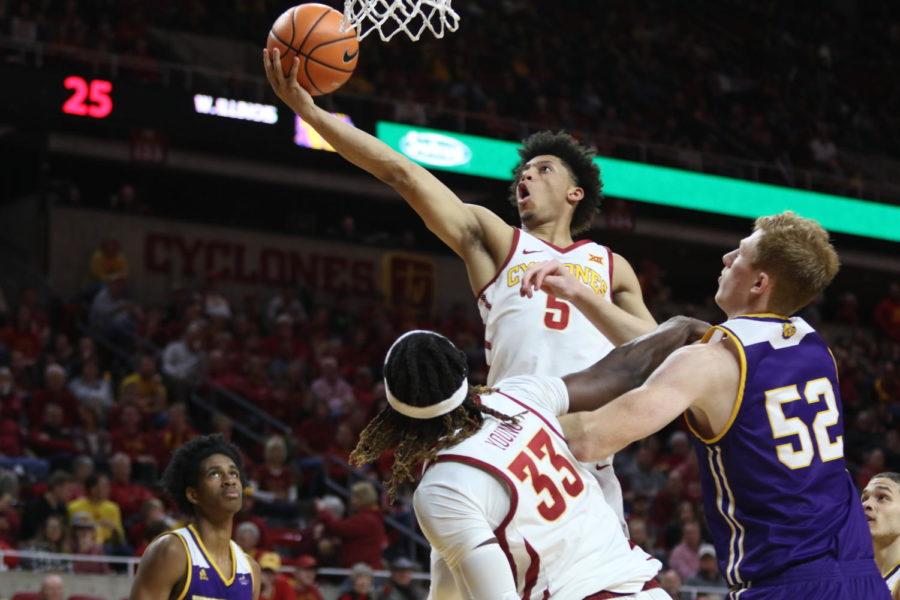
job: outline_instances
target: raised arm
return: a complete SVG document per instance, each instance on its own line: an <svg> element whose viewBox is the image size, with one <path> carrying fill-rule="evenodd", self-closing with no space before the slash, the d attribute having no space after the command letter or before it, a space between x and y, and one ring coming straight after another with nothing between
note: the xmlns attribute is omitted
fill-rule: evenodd
<svg viewBox="0 0 900 600"><path fill-rule="evenodd" d="M271 86L280 99L309 124L343 157L394 188L420 216L428 228L466 262L473 289L478 290L493 277L508 252L513 236L513 229L488 209L463 203L452 191L426 169L416 164L374 137L338 119L314 104L311 96L295 80L300 59L294 58L291 74L285 76L280 65L280 57L276 48L271 55L264 49L264 66Z"/></svg>
<svg viewBox="0 0 900 600"><path fill-rule="evenodd" d="M526 273L520 289L520 295L531 297L538 289L570 302L591 321L594 326L617 347L655 329L656 323L644 304L636 275L628 262L615 254L617 281L614 291L614 302L607 300L579 281L559 261L553 260L533 265Z"/></svg>
<svg viewBox="0 0 900 600"><path fill-rule="evenodd" d="M176 586L183 586L187 573L187 556L185 547L175 534L161 536L148 546L139 564L129 599L134 600L167 600L180 594L181 589L175 590Z"/></svg>
<svg viewBox="0 0 900 600"><path fill-rule="evenodd" d="M608 456L620 450L632 442L641 439L658 431L689 409L699 412L705 422L711 421L718 424L731 409L727 400L736 396L740 372L737 361L723 344L699 344L682 348L671 354L650 376L644 384L592 412L568 416L564 426L569 446L579 460L592 460Z"/></svg>
<svg viewBox="0 0 900 600"><path fill-rule="evenodd" d="M651 332L618 347L589 368L563 377L569 396L569 412L592 410L602 406L641 384L666 357L675 350L700 338L709 326L703 322L685 317L675 317L665 322Z"/></svg>

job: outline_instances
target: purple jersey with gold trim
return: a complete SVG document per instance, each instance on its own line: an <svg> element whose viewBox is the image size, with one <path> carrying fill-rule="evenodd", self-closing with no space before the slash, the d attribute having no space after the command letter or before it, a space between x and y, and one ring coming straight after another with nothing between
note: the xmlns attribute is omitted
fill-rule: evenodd
<svg viewBox="0 0 900 600"><path fill-rule="evenodd" d="M710 330L706 339L728 336L737 343L741 365L741 382L735 407L723 432L709 440L698 434L688 414L687 423L693 433L703 489L705 510L722 572L730 586L748 586L756 580L768 579L791 567L824 558L842 562L873 558L873 547L858 494L844 463L843 452L844 423L835 362L825 342L804 319L762 315L736 317Z"/></svg>
<svg viewBox="0 0 900 600"><path fill-rule="evenodd" d="M234 541L230 541L231 547L232 571L227 575L221 572L218 565L211 559L196 529L190 526L169 532L177 537L185 546L188 573L183 587L176 600L253 600L253 575L249 560L242 550Z"/></svg>

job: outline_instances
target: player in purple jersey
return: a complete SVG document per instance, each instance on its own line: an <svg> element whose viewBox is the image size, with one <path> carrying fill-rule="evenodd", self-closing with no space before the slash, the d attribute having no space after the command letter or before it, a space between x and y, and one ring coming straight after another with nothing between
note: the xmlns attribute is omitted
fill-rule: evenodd
<svg viewBox="0 0 900 600"><path fill-rule="evenodd" d="M162 477L163 486L184 514L191 517L191 523L183 528L162 534L149 545L140 562L129 600L190 600L202 598L209 600L258 600L260 592L260 566L231 540L234 515L241 509L245 477L239 450L217 434L193 439L177 450Z"/></svg>
<svg viewBox="0 0 900 600"><path fill-rule="evenodd" d="M873 476L865 488L861 496L870 531L872 535L876 561L889 590L891 591L893 600L900 600L900 474L893 472L883 472Z"/></svg>
<svg viewBox="0 0 900 600"><path fill-rule="evenodd" d="M874 562L872 544L860 500L844 464L842 411L835 362L825 342L801 317L789 317L810 302L833 278L840 264L826 232L814 221L787 212L757 219L754 232L724 257L716 300L729 319L709 331L703 342L674 352L642 386L595 411L567 417L564 423L570 446L580 460L601 458L657 431L683 413L694 438L704 495L705 511L723 573L730 586L729 600L801 600L805 599L888 600L890 596ZM548 267L539 267L526 283L539 287Z"/></svg>

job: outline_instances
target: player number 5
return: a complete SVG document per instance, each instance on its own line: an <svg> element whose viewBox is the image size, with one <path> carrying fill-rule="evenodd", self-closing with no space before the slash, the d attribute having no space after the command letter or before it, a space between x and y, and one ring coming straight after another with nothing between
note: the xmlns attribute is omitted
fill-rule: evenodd
<svg viewBox="0 0 900 600"><path fill-rule="evenodd" d="M812 462L815 453L809 427L798 417L785 417L784 405L801 399L797 386L793 385L765 391L766 400L765 405L773 435L776 440L796 435L798 440L776 445L776 453L780 462L793 470L809 466ZM812 430L821 460L826 462L843 457L843 436L837 436L832 442L827 428L837 424L839 420L839 414L833 389L830 381L826 377L806 382L804 389L803 396L808 404L815 404L824 398L825 408L816 414L812 424ZM799 448L794 447L799 440Z"/></svg>
<svg viewBox="0 0 900 600"><path fill-rule="evenodd" d="M563 301L559 300L556 296L548 294L547 298L545 315L544 316L544 323L547 328L557 330L563 330L568 326L569 322L570 308L569 304Z"/></svg>

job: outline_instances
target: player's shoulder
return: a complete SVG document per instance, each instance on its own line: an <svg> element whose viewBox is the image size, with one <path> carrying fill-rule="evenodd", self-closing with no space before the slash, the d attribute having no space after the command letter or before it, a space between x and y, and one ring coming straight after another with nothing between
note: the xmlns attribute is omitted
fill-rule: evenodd
<svg viewBox="0 0 900 600"><path fill-rule="evenodd" d="M184 569L187 563L189 550L183 538L174 531L169 531L160 535L148 545L141 559L142 563L153 566L153 568L170 569Z"/></svg>

